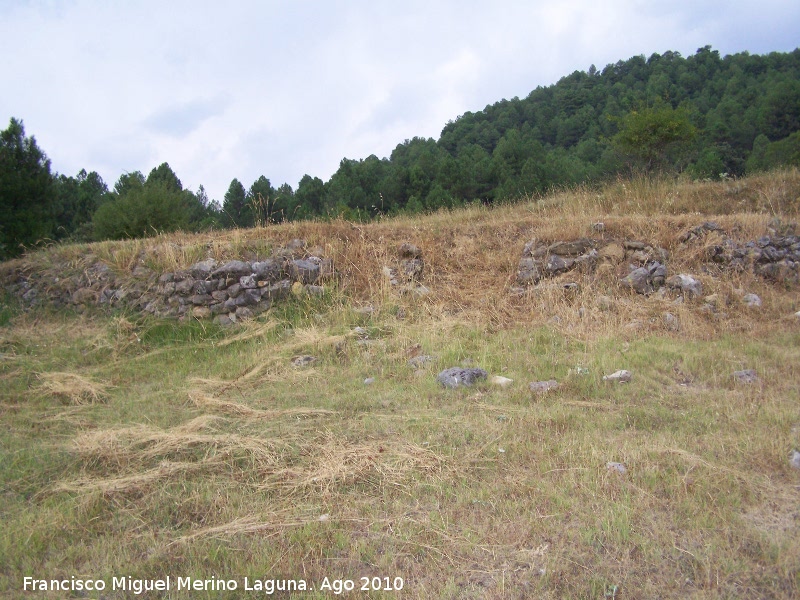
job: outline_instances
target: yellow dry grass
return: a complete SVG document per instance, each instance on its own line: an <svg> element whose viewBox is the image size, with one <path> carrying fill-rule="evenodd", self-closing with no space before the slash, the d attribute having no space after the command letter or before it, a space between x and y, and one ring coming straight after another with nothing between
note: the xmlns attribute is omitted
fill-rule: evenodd
<svg viewBox="0 0 800 600"><path fill-rule="evenodd" d="M39 388L40 392L66 403L70 403L75 405L92 404L106 401L109 385L105 383L94 381L89 378L76 373L58 372L39 373L38 377L41 382Z"/></svg>

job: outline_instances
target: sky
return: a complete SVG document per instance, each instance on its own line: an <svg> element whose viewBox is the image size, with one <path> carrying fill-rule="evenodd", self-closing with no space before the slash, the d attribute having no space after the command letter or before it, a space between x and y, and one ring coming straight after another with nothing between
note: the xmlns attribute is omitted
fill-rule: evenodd
<svg viewBox="0 0 800 600"><path fill-rule="evenodd" d="M262 174L276 187L286 182L294 188L306 173L327 182L343 158L388 157L396 145L416 136L438 138L445 123L468 111L477 111L504 98L525 97L538 86L550 86L573 71L605 66L634 56L675 51L688 57L707 44L722 54L788 52L800 46L800 3L796 0L671 0L534 0L481 2L470 0L336 0L122 1L74 0L0 1L0 130L14 117L23 121L26 131L49 157L53 171L74 176L82 169L99 172L110 188L124 172L144 173L167 161L186 187L196 192L202 183L209 196L221 202L234 177L247 188Z"/></svg>

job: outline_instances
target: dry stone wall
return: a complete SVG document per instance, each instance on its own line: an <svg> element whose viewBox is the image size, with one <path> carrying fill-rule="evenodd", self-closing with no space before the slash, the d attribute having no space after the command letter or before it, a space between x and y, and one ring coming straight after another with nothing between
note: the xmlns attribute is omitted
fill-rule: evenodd
<svg viewBox="0 0 800 600"><path fill-rule="evenodd" d="M305 240L292 240L263 260L219 262L212 258L198 262L183 270L158 274L143 265L136 266L130 273L118 274L96 257L86 256L81 261L85 267L77 271L25 272L22 267L4 274L2 285L29 305L47 302L56 306L119 305L160 317L214 319L223 324L257 315L291 294L322 294L324 282L336 276L332 260L323 256L321 248L308 248ZM620 287L644 295L672 290L686 297L701 297L703 292L702 282L688 273L669 273L670 253L664 248L639 240L621 240L602 237L550 242L532 240L525 244L518 265L514 293L523 293L548 279L571 273L615 273ZM703 260L702 270L749 270L770 281L791 285L800 284L800 237L794 235L794 229L770 230L769 235L743 243L737 242L712 221L685 231L678 239L673 252L699 254ZM383 277L400 294L426 295L432 291L422 283L426 274L426 264L421 249L409 242L397 247L394 263L383 266ZM580 287L567 276L557 279L569 294ZM592 227L597 233L605 232L601 223Z"/></svg>
<svg viewBox="0 0 800 600"><path fill-rule="evenodd" d="M184 270L158 274L143 266L136 267L130 275L118 276L103 262L94 262L78 274L60 276L49 274L16 272L12 277L12 284L6 286L26 303L32 305L47 301L59 306L74 305L120 305L160 317L178 317L213 318L224 325L259 314L291 293L321 294L324 290L322 283L335 275L332 260L307 251L307 243L302 240L292 240L289 244L273 253L271 257L261 261L233 260L221 263L212 258L197 263Z"/></svg>

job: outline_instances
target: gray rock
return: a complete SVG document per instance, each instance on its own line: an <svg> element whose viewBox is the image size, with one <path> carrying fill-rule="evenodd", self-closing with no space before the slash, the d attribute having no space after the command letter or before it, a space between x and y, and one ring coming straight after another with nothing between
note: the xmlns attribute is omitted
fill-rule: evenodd
<svg viewBox="0 0 800 600"><path fill-rule="evenodd" d="M793 449L790 453L789 458L789 463L792 468L800 470L800 453L797 449Z"/></svg>
<svg viewBox="0 0 800 600"><path fill-rule="evenodd" d="M364 380L364 385L369 385L373 384L376 381L374 377L369 377Z"/></svg>
<svg viewBox="0 0 800 600"><path fill-rule="evenodd" d="M272 259L266 259L268 260L252 263L252 269L258 280L261 281L273 282L279 280L281 276L281 264L279 261Z"/></svg>
<svg viewBox="0 0 800 600"><path fill-rule="evenodd" d="M569 258L564 258L558 255L550 255L547 259L546 263L544 267L546 272L550 275L555 275L566 271L572 267L574 263L574 260Z"/></svg>
<svg viewBox="0 0 800 600"><path fill-rule="evenodd" d="M632 271L620 280L620 284L624 286L632 289L636 292L643 295L648 295L654 291L654 290L651 280L649 268L641 267Z"/></svg>
<svg viewBox="0 0 800 600"><path fill-rule="evenodd" d="M190 278L179 281L175 285L175 293L186 296L194 292L194 285L195 281Z"/></svg>
<svg viewBox="0 0 800 600"><path fill-rule="evenodd" d="M759 296L753 293L749 293L744 295L743 300L745 304L749 307L753 308L762 307L762 302Z"/></svg>
<svg viewBox="0 0 800 600"><path fill-rule="evenodd" d="M605 467L610 471L618 474L623 475L627 473L627 469L624 464L616 462L608 462Z"/></svg>
<svg viewBox="0 0 800 600"><path fill-rule="evenodd" d="M550 254L562 256L574 257L582 255L588 252L594 248L596 244L593 240L586 238L576 240L559 242L555 243L548 247L548 251Z"/></svg>
<svg viewBox="0 0 800 600"><path fill-rule="evenodd" d="M554 380L548 380L546 381L542 381L530 382L529 387L530 391L537 394L543 394L548 392L559 387L558 381Z"/></svg>
<svg viewBox="0 0 800 600"><path fill-rule="evenodd" d="M320 272L320 265L317 263L310 260L302 260L298 259L292 261L289 265L289 271L292 278L296 281L306 284L313 284L318 280Z"/></svg>
<svg viewBox="0 0 800 600"><path fill-rule="evenodd" d="M542 277L538 262L534 259L529 257L525 257L520 260L517 273L517 280L521 285L534 284L534 285L540 281Z"/></svg>
<svg viewBox="0 0 800 600"><path fill-rule="evenodd" d="M747 370L734 371L733 375L734 379L737 383L753 383L758 380L758 376L756 371L752 369L745 369Z"/></svg>
<svg viewBox="0 0 800 600"><path fill-rule="evenodd" d="M282 280L277 283L268 287L264 288L262 293L263 297L273 300L279 300L288 297L291 292L292 282L289 280Z"/></svg>
<svg viewBox="0 0 800 600"><path fill-rule="evenodd" d="M609 381L613 382L626 383L631 381L632 377L632 373L627 370L619 370L609 375L603 376L603 381Z"/></svg>
<svg viewBox="0 0 800 600"><path fill-rule="evenodd" d="M305 367L309 366L317 361L316 357L308 355L299 355L301 356L296 356L291 359L291 364L296 367Z"/></svg>
<svg viewBox="0 0 800 600"><path fill-rule="evenodd" d="M215 283L212 281L207 281L201 280L195 282L193 288L194 294L208 294L212 292L215 288Z"/></svg>
<svg viewBox="0 0 800 600"><path fill-rule="evenodd" d="M685 295L691 297L701 297L703 292L703 287L701 282L690 275L686 274L679 274L669 278L666 282L666 285L671 289L678 290Z"/></svg>
<svg viewBox="0 0 800 600"><path fill-rule="evenodd" d="M249 275L244 275L239 278L239 284L242 289L256 289L258 286L257 279L254 273Z"/></svg>
<svg viewBox="0 0 800 600"><path fill-rule="evenodd" d="M250 308L244 307L237 307L235 314L238 319L248 319L254 317L254 312Z"/></svg>
<svg viewBox="0 0 800 600"><path fill-rule="evenodd" d="M218 264L216 260L212 258L193 264L188 270L190 274L196 279L206 279L210 277L213 271L217 268Z"/></svg>
<svg viewBox="0 0 800 600"><path fill-rule="evenodd" d="M252 265L249 263L237 260L232 260L213 271L211 275L215 277L220 276L229 276L237 278L241 277L241 276L250 274L253 272Z"/></svg>
<svg viewBox="0 0 800 600"><path fill-rule="evenodd" d="M478 380L486 379L488 374L485 370L478 368L473 368L451 367L440 372L437 376L437 381L445 387L452 389L462 386L470 386Z"/></svg>

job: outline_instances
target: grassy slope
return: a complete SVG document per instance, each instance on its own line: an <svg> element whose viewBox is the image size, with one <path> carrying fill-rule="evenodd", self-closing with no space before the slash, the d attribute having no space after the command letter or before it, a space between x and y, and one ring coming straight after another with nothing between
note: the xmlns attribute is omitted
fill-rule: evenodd
<svg viewBox="0 0 800 600"><path fill-rule="evenodd" d="M205 322L159 322L124 313L107 315L4 308L0 340L0 516L0 597L18 598L23 577L212 577L305 578L318 586L323 578L403 577L402 592L352 594L357 597L427 598L794 597L800 594L799 473L788 466L787 451L800 444L798 294L747 275L701 275L698 250L680 250L676 237L687 228L713 217L742 241L763 235L769 219L798 220L800 173L791 170L737 182L706 184L624 182L599 190L574 190L506 208L469 210L369 224L296 224L260 230L48 249L25 259L30 269L79 268L89 252L124 272L142 261L162 271L203 258L261 254L298 235L324 247L344 274L337 288L321 299L299 299L226 332ZM566 298L554 290L520 296L509 294L522 245L533 237L556 240L586 235L595 221L606 223L606 235L655 241L674 252L669 271L697 273L725 308L716 316L702 310L700 301L674 306L669 299L637 297L618 288L615 272L582 279L579 297ZM413 241L425 251L429 297L397 296L379 274L401 241ZM515 380L509 389L484 385L449 392L436 385L435 373L464 360ZM407 366L408 350L418 345L437 360L421 373ZM541 398L529 393L528 381L557 378L562 387ZM762 378L752 386L734 385L731 371L754 367ZM630 385L608 385L601 376L622 367L635 372ZM743 307L737 289L757 292L765 304L757 312ZM296 369L289 360L300 353L320 358L310 368ZM661 318L668 309L680 318L681 331L669 331ZM253 597L239 593L192 593L191 598ZM621 476L605 468L608 461L624 462L629 472ZM596 307L600 293L615 298L610 311ZM370 316L354 310L368 303L376 309ZM366 341L352 330L358 325L370 331ZM332 597L320 592L296 597Z"/></svg>

